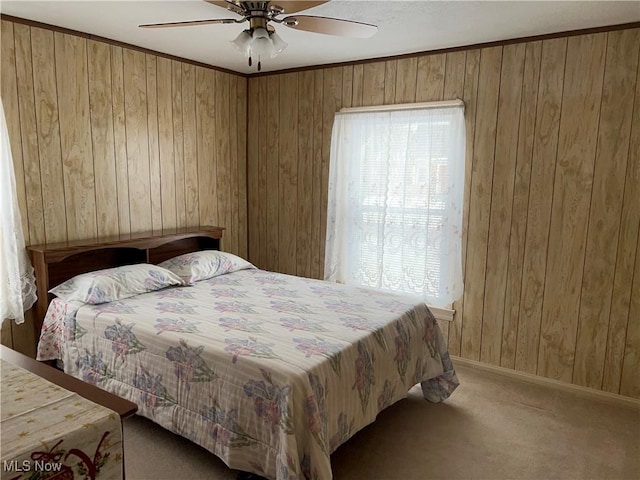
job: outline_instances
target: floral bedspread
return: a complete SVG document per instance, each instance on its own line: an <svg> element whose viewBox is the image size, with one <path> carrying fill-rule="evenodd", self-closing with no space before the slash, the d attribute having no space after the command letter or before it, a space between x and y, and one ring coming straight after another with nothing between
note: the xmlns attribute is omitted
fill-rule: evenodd
<svg viewBox="0 0 640 480"><path fill-rule="evenodd" d="M217 454L230 467L277 479L332 479L330 454L356 432L374 420L380 411L407 395L409 388L421 382L424 397L435 402L446 399L458 384L440 329L427 307L413 298L252 269L218 276L189 287L172 288L100 305L52 305L40 346L40 356L60 356L67 372L139 404L139 413Z"/></svg>
<svg viewBox="0 0 640 480"><path fill-rule="evenodd" d="M81 397L13 364L0 360L2 383L1 408L1 425L2 480L73 480L114 479L123 478L123 453L121 421L116 413Z"/></svg>

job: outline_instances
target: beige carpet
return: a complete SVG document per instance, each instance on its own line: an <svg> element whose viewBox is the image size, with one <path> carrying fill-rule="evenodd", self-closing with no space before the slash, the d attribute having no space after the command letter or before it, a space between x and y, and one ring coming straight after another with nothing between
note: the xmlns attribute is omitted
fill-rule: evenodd
<svg viewBox="0 0 640 480"><path fill-rule="evenodd" d="M605 403L548 387L530 384L467 367L457 367L462 386L443 404L432 404L422 399L420 388L413 388L408 397L381 413L376 422L357 434L331 457L335 480L379 479L383 480L410 479L640 479L640 409ZM170 433L140 416L124 421L126 475L128 480L198 479L235 480L237 473L229 469L217 458L194 444Z"/></svg>

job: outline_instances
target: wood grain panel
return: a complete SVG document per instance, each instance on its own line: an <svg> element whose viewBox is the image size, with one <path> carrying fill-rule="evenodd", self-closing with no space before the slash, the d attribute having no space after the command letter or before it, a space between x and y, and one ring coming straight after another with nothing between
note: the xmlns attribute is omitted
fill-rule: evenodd
<svg viewBox="0 0 640 480"><path fill-rule="evenodd" d="M214 72L200 67L196 67L196 115L198 132L210 132L210 135L197 135L198 173L198 199L200 210L200 222L204 225L217 225L218 215L216 198L217 194L216 177L216 168L214 156L215 126L215 108L214 97L215 79Z"/></svg>
<svg viewBox="0 0 640 480"><path fill-rule="evenodd" d="M375 63L368 63L363 66L363 81L362 102L362 106L381 105L384 103L385 80L385 62L377 62Z"/></svg>
<svg viewBox="0 0 640 480"><path fill-rule="evenodd" d="M24 179L29 229L29 242L34 243L41 243L45 241L44 212L41 186L40 163L39 159L37 125L35 112L32 57L31 47L30 28L24 25L15 24L14 29L14 36L16 60L16 73L18 89L20 136L23 164Z"/></svg>
<svg viewBox="0 0 640 480"><path fill-rule="evenodd" d="M314 72L310 71L299 72L298 79L298 103L299 109L298 118L299 126L298 135L297 196L298 200L297 205L296 251L297 275L307 277L311 276L310 252L313 220L312 216L313 186L313 113L315 101L314 94Z"/></svg>
<svg viewBox="0 0 640 480"><path fill-rule="evenodd" d="M625 178L624 192L620 223L620 230L617 248L614 279L603 377L602 389L616 394L621 391L621 377L627 334L627 325L632 318L637 324L639 316L632 317L629 313L632 299L632 286L634 279L634 259L636 255L633 244L637 244L640 227L640 153L640 65L638 65L636 74L634 103L628 153L628 159ZM640 272L636 265L635 272L635 278L640 277ZM636 36L640 34L640 30L634 30L629 32Z"/></svg>
<svg viewBox="0 0 640 480"><path fill-rule="evenodd" d="M149 163L150 191L151 199L151 218L153 230L162 230L161 173L159 146L157 86L157 72L156 57L151 55L146 55L146 77L147 111L148 141Z"/></svg>
<svg viewBox="0 0 640 480"><path fill-rule="evenodd" d="M446 72L443 80L444 84L443 93L441 99L445 100L462 99L464 95L465 65L466 63L466 52L462 51L463 52L454 52L446 55ZM420 84L420 70L418 72L418 89ZM417 101L421 101L419 96L417 92L416 97ZM418 65L420 67L420 61Z"/></svg>
<svg viewBox="0 0 640 480"><path fill-rule="evenodd" d="M395 93L397 73L397 60L385 61L385 71L384 94L384 104L392 104L396 103L395 97Z"/></svg>
<svg viewBox="0 0 640 480"><path fill-rule="evenodd" d="M129 207L132 232L150 231L152 227L151 191L150 184L149 152L147 103L147 78L145 54L127 49L123 53L123 60L125 103L125 118L127 142L127 161L130 203Z"/></svg>
<svg viewBox="0 0 640 480"><path fill-rule="evenodd" d="M200 226L199 209L198 184L197 139L198 135L196 117L196 67L190 64L182 63L182 83L183 145L184 143L183 152L185 175L185 207L186 211L185 226Z"/></svg>
<svg viewBox="0 0 640 480"><path fill-rule="evenodd" d="M216 179L217 183L218 201L218 219L219 223L227 228L225 236L222 240L222 245L225 250L229 251L233 248L234 228L231 224L230 207L230 179L229 148L229 76L221 72L215 72L215 94L216 114L215 119L216 141L216 164L217 172Z"/></svg>
<svg viewBox="0 0 640 480"><path fill-rule="evenodd" d="M247 144L247 181L248 189L247 193L248 209L248 259L257 266L261 266L260 247L261 236L264 231L261 227L259 220L261 210L263 205L260 198L259 191L260 185L263 184L259 175L259 162L262 157L260 150L259 136L256 134L260 129L260 121L261 115L259 99L259 80L248 81L248 106L247 129L248 133Z"/></svg>
<svg viewBox="0 0 640 480"><path fill-rule="evenodd" d="M463 97L465 105L465 129L466 133L464 195L463 208L462 245L463 274L465 279L465 287L467 282L466 269L466 263L468 256L468 234L470 198L473 167L475 126L477 109L478 85L480 58L480 50L466 51L464 87ZM453 355L460 355L462 346L462 329L464 313L464 295L454 303L455 316L449 330L449 347Z"/></svg>
<svg viewBox="0 0 640 480"><path fill-rule="evenodd" d="M267 179L267 130L263 124L258 126L257 131L259 138L259 143L260 159L258 167L260 181L259 188L260 207L259 212L259 223L261 231L260 246L260 253L259 257L261 268L266 268L267 262L267 213L267 194L268 190ZM259 110L260 114L259 119L267 118L267 94L268 78L259 79Z"/></svg>
<svg viewBox="0 0 640 480"><path fill-rule="evenodd" d="M230 243L229 251L237 255L238 249L239 203L238 172L238 137L235 135L229 135L229 155L230 195L229 199L230 203L230 223L233 227L229 232L225 232L225 238L229 233ZM235 78L229 78L230 83L229 110L229 132L238 131L238 114L237 109L238 107L235 94L231 93L237 91Z"/></svg>
<svg viewBox="0 0 640 480"><path fill-rule="evenodd" d="M502 54L502 46L481 50L478 90L484 93L478 96L474 145L469 213L468 242L472 247L467 249L467 255L465 276L464 309L461 352L465 357L478 360L480 356L482 322L488 238L495 145L496 141L496 128Z"/></svg>
<svg viewBox="0 0 640 480"><path fill-rule="evenodd" d="M97 233L94 176L89 99L86 40L78 37L56 33L55 38L56 64L56 77L58 84L66 87L58 89L58 96L61 146L62 152L66 210L69 214L67 220L68 240L96 237Z"/></svg>
<svg viewBox="0 0 640 480"><path fill-rule="evenodd" d="M173 131L173 154L175 187L176 217L176 221L178 226L186 225L185 171L183 125L182 88L182 70L180 62L171 61L171 87L172 109Z"/></svg>
<svg viewBox="0 0 640 480"><path fill-rule="evenodd" d="M640 363L640 320L640 279L640 238L637 244L635 259L635 274L632 287L625 348L620 385L620 394L636 398L640 398L640 375L638 375L638 366Z"/></svg>
<svg viewBox="0 0 640 480"><path fill-rule="evenodd" d="M247 245L248 237L248 223L247 180L247 116L248 83L246 78L236 78L237 85L236 92L236 99L238 107L238 127L237 131L238 139L238 169L237 173L238 177L239 204L238 223L238 253L243 258L247 258L248 254L248 249Z"/></svg>
<svg viewBox="0 0 640 480"><path fill-rule="evenodd" d="M298 72L279 76L281 91L279 109L279 126L280 130L278 151L279 149L278 204L279 215L278 220L279 256L278 271L290 274L296 274L297 251L296 239L297 217L296 213L297 195L297 180L298 176L297 167L298 141L298 106L299 102L298 89ZM287 108L292 104L296 108Z"/></svg>
<svg viewBox="0 0 640 480"><path fill-rule="evenodd" d="M395 103L412 103L416 101L416 88L417 66L417 57L412 57L410 58L402 59L397 61L395 96Z"/></svg>
<svg viewBox="0 0 640 480"><path fill-rule="evenodd" d="M0 24L0 54L2 61L0 65L0 90L8 133L10 139L16 185L16 192L18 204L21 214L22 226L25 242L29 243L29 229L27 203L25 187L24 168L21 139L16 68L16 58L13 23L2 20ZM4 322L3 327L6 333L5 325L9 325L9 336L11 331L9 322Z"/></svg>
<svg viewBox="0 0 640 480"><path fill-rule="evenodd" d="M95 189L98 237L114 235L119 234L119 225L117 201L114 203L114 194L117 190L113 121L111 75L111 52L109 46L99 42L87 41L90 113L95 175Z"/></svg>
<svg viewBox="0 0 640 480"><path fill-rule="evenodd" d="M415 96L415 101L419 102L438 101L443 99L445 78L445 67L448 56L447 54L439 54L420 57L418 58L417 67L417 82ZM457 57L452 57L459 62L461 58L464 58L464 52L458 52ZM458 78L464 78L464 73Z"/></svg>
<svg viewBox="0 0 640 480"><path fill-rule="evenodd" d="M568 38L565 83L558 146L558 152L549 240L538 366L538 371L544 376L570 382L572 378L586 238L598 126L604 67L606 34Z"/></svg>
<svg viewBox="0 0 640 480"><path fill-rule="evenodd" d="M520 307L517 336L515 369L533 373L537 370L540 328L550 221L560 116L562 100L567 39L555 39L542 42L541 60L535 128L528 207Z"/></svg>
<svg viewBox="0 0 640 480"><path fill-rule="evenodd" d="M45 237L48 242L59 242L67 239L67 233L66 212L64 206L65 193L62 166L58 105L57 99L55 65L49 60L55 57L53 32L38 28L31 28L31 35L34 90L39 155L45 231Z"/></svg>
<svg viewBox="0 0 640 480"><path fill-rule="evenodd" d="M343 74L342 76L343 80L342 103L342 107L352 107L353 87L353 81L354 83L353 74L353 66L344 66L343 69Z"/></svg>
<svg viewBox="0 0 640 480"><path fill-rule="evenodd" d="M323 122L322 122L324 98L324 70L318 70L314 72L314 94L313 123L314 127L313 132L313 174L312 181L313 185L312 192L312 218L317 220L312 223L311 240L311 268L310 273L312 278L322 278L324 269L324 258L320 258L320 245L325 239L320 237L321 225L320 217L321 213L322 185L322 175L321 171L322 165L323 135Z"/></svg>
<svg viewBox="0 0 640 480"><path fill-rule="evenodd" d="M522 280L526 231L531 173L531 166L535 129L542 42L526 43L525 61L523 75L522 95L520 104L518 142L512 206L511 227L509 237L509 257L507 273L502 340L501 367L510 368L515 368L515 361Z"/></svg>
<svg viewBox="0 0 640 480"><path fill-rule="evenodd" d="M267 220L266 243L266 253L265 264L267 270L277 271L279 264L279 210L278 193L280 189L279 176L279 136L280 132L279 121L279 111L280 105L279 96L274 93L279 91L279 78L275 76L267 77L266 89L269 93L266 105L266 130L266 145L267 149L266 162L267 200L266 205Z"/></svg>
<svg viewBox="0 0 640 480"><path fill-rule="evenodd" d="M599 122L585 258L579 311L575 366L573 372L573 383L593 388L601 388L605 360L620 223L629 150L629 144L640 40L640 36L631 30L608 33L604 79Z"/></svg>
<svg viewBox="0 0 640 480"><path fill-rule="evenodd" d="M495 365L500 365L502 342L508 261L508 256L511 224L515 173L518 144L519 121L525 53L525 44L503 46L494 164L491 192L491 208L487 254L487 266L485 278L481 353L480 357L481 361Z"/></svg>
<svg viewBox="0 0 640 480"><path fill-rule="evenodd" d="M126 147L125 97L124 90L123 53L121 47L111 46L111 65L112 103L114 138L114 147L116 166L117 204L118 211L119 231L121 235L127 234L131 232L130 214L129 205L129 194L128 167Z"/></svg>
<svg viewBox="0 0 640 480"><path fill-rule="evenodd" d="M162 214L162 222L163 228L176 228L178 224L177 219L175 170L174 155L174 141L172 87L172 67L171 60L160 58L156 59L157 79L158 125L159 144Z"/></svg>
<svg viewBox="0 0 640 480"><path fill-rule="evenodd" d="M364 65L360 64L353 67L353 79L352 98L351 105L354 107L359 107L363 105L364 81Z"/></svg>

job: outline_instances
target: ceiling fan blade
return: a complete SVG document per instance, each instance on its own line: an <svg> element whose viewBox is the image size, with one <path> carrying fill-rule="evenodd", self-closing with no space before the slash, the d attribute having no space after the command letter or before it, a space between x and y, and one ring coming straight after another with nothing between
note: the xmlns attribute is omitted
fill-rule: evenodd
<svg viewBox="0 0 640 480"><path fill-rule="evenodd" d="M328 2L330 0L325 0L317 2L306 2L294 0L276 0L271 2L245 2L251 4L260 4L258 10L261 8L267 8L271 6L275 6L282 7L282 13L294 13L321 5ZM232 6L232 10L235 11L233 6L241 8L244 2L231 0L205 0L206 2L217 6L228 9L230 4ZM247 10L252 10L251 5L249 5ZM265 6L266 3L270 5Z"/></svg>
<svg viewBox="0 0 640 480"><path fill-rule="evenodd" d="M227 8L229 4L231 4L235 5L235 2L231 1L228 2L223 0L219 1L211 0L204 0L208 3L216 5L226 9Z"/></svg>
<svg viewBox="0 0 640 480"><path fill-rule="evenodd" d="M167 28L172 27L195 26L200 25L219 24L223 24L238 23L233 19L210 19L206 20L200 20L177 22L160 23L152 24L147 24L139 25L140 28Z"/></svg>
<svg viewBox="0 0 640 480"><path fill-rule="evenodd" d="M242 14L243 10L242 6L237 1L231 0L226 1L224 0L217 1L215 0L205 0L206 2L234 12L235 13Z"/></svg>
<svg viewBox="0 0 640 480"><path fill-rule="evenodd" d="M359 38L368 38L374 35L377 31L377 26L359 22L332 18L315 16L297 15L284 18L282 24L294 29L331 35ZM297 24L292 25L293 19L297 20Z"/></svg>
<svg viewBox="0 0 640 480"><path fill-rule="evenodd" d="M321 1L299 1L295 0L291 1L282 1L277 0L269 2L269 7L280 6L283 10L282 14L290 14L298 12L312 8L323 4L328 3L329 0ZM219 2L211 2L216 4Z"/></svg>

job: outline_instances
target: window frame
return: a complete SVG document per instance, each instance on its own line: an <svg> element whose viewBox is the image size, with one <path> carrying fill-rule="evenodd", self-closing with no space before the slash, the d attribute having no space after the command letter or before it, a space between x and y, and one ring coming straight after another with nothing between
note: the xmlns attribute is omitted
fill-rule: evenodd
<svg viewBox="0 0 640 480"><path fill-rule="evenodd" d="M462 112L464 116L464 103L460 100L453 100L455 101L436 102L432 102L417 104L407 104L383 106L383 107L376 106L352 108L344 108L336 115L346 113L361 113L365 112L378 113L382 113L386 111L407 110L414 110L439 108L454 107L462 107ZM465 145L464 138L465 134L464 129L464 124L460 125L460 117L458 117L457 123L453 126L454 130L453 136L461 135L461 137L455 137L456 142L453 147L454 157L446 156L448 162L450 162L453 157L455 167L453 169L461 169L463 173L461 180L459 177L459 170L451 174L455 174L455 181L461 184L464 182L464 155ZM358 210L349 211L349 216L352 217L355 211L358 218L362 221L363 213L369 211L375 218L382 209L375 201L370 205L367 204L365 199L362 199L356 202ZM437 319L443 321L452 321L456 311L452 309L452 303L446 304L448 305L437 307L431 307L432 310ZM427 202L425 206L426 210L437 210L438 215L443 213L441 212L450 212L451 204L448 197L444 202L448 204L443 208L438 208L431 203ZM341 274L345 279L348 284L358 284L365 287L370 286L365 283L356 280L356 282L352 282L341 273ZM331 279L328 272L331 268L326 258L325 260L325 278ZM336 151L342 152L335 155L343 159L345 154L342 146L336 148ZM462 202L461 198L463 194L452 198L459 200L456 203L456 208L462 206ZM461 297L461 292L456 298L438 297L444 299L442 300L453 302ZM442 256L439 257L440 265L440 271L445 270L447 264L445 261L444 265L440 259L445 258ZM424 208L415 205L416 209L420 210L416 215L424 215ZM442 292L447 291L447 287L436 287L435 292ZM337 267L337 270L353 272L354 269L346 270L342 267ZM399 291L397 293L416 294L416 292L406 291ZM332 158L334 154L334 149L333 145L335 133L332 136ZM437 162L437 159L430 155L429 162ZM413 155L409 161L413 163L412 164L416 162L415 155ZM405 212L405 208L401 206L397 207L401 210L401 215ZM368 142L365 137L364 142L359 145L365 146ZM407 150L407 153L401 153L401 155L409 156L410 150ZM460 275L454 277L459 279L459 283L463 282ZM339 138L343 140L344 133L341 133ZM458 143L458 138L462 138L463 141ZM411 123L407 123L407 127L411 128ZM458 295L459 286L455 290ZM447 274L446 273L444 278L450 278L446 276L451 274ZM327 237L327 245L329 241L329 237ZM446 251L442 254L446 257ZM427 296L427 290L423 290ZM437 139L438 132L435 132ZM438 152L434 154L438 157ZM371 194L375 196L375 191ZM405 201L406 197L403 197L403 201ZM375 126L375 117L373 120ZM331 169L333 166L333 159L332 162ZM387 214L388 210L383 213ZM352 272L349 277L353 276ZM446 153L450 153L447 149ZM462 156L462 164L460 161ZM335 167L342 169L343 167ZM330 179L332 175L330 171ZM342 175L346 175L346 173L342 173ZM450 182L447 186L451 186ZM388 202L388 198L384 201ZM381 287L373 287L377 289ZM427 182L429 177L427 175ZM345 128L343 125L341 128ZM432 138L431 136L426 138ZM407 148L413 148L412 146ZM432 167L426 167L429 169ZM363 185L361 182L359 185ZM413 206L408 208L414 208ZM450 255L449 258L453 258ZM460 258L460 264L462 263ZM424 301L427 301L426 297ZM445 119L449 117L444 117ZM346 128L351 128L347 126ZM431 294L433 299L433 294ZM352 198L351 202L353 202Z"/></svg>

